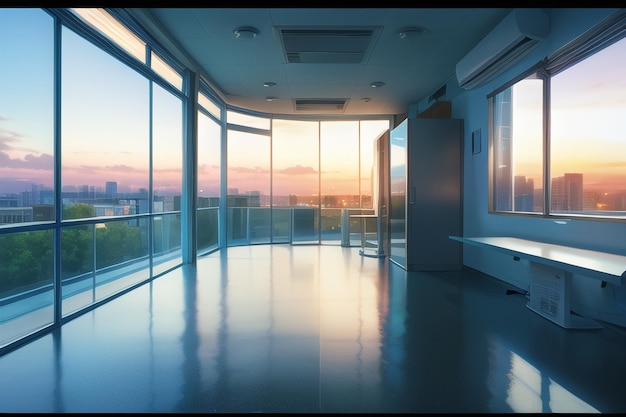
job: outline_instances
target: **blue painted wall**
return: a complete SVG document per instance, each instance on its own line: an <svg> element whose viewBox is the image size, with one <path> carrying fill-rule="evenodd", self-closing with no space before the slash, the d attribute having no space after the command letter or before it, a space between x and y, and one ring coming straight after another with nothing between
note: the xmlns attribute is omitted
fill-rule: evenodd
<svg viewBox="0 0 626 417"><path fill-rule="evenodd" d="M488 214L488 111L487 94L510 80L596 24L616 10L585 8L563 9L545 9L550 16L550 35L518 63L485 85L472 90L459 89L454 76L447 85L448 96L440 99L452 101L452 118L464 119L463 222L464 236L512 236L626 255L626 223L620 222L581 220L570 220L561 225L550 219L492 214ZM572 282L571 307L577 313L626 327L626 290L610 284L601 289L599 281L574 275ZM529 282L528 262L516 262L511 257L488 249L464 245L463 261L465 265L507 282L523 290L528 290ZM482 152L472 155L471 134L479 128L481 132ZM408 113L410 118L433 104L424 101L411 106Z"/></svg>

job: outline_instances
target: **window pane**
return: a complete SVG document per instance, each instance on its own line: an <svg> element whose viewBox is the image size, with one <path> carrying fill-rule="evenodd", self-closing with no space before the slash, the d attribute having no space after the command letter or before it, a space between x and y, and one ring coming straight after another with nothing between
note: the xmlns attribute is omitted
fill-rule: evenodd
<svg viewBox="0 0 626 417"><path fill-rule="evenodd" d="M182 91L183 85L183 79L180 73L175 70L161 58L153 52L151 54L151 68L179 90Z"/></svg>
<svg viewBox="0 0 626 417"><path fill-rule="evenodd" d="M242 113L230 110L227 110L227 122L230 124L235 124L254 128L268 130L270 129L271 119L264 117L255 116Z"/></svg>
<svg viewBox="0 0 626 417"><path fill-rule="evenodd" d="M197 192L198 196L198 207L218 207L220 195L221 163L221 129L219 124L200 112L198 112L198 137L197 152L198 188Z"/></svg>
<svg viewBox="0 0 626 417"><path fill-rule="evenodd" d="M371 120L369 121L360 121L360 128L360 201L361 199L360 207L369 209L373 208L374 184L372 176L374 171L375 158L376 154L375 147L375 140L385 131L389 128L389 120Z"/></svg>
<svg viewBox="0 0 626 417"><path fill-rule="evenodd" d="M53 323L54 319L53 305L54 301L53 283L54 271L53 242L53 230L0 234L0 298L2 302L0 306L0 347L8 344Z"/></svg>
<svg viewBox="0 0 626 417"><path fill-rule="evenodd" d="M153 212L174 211L180 211L180 202L182 191L182 166L183 130L182 121L183 113L181 100L157 85L153 84L153 165Z"/></svg>
<svg viewBox="0 0 626 417"><path fill-rule="evenodd" d="M197 170L197 183L198 187L197 194L197 244L199 252L217 248L218 244L218 210L220 197L221 163L221 130L220 125L204 114L198 111Z"/></svg>
<svg viewBox="0 0 626 417"><path fill-rule="evenodd" d="M319 207L319 122L280 120L274 120L272 126L272 208L277 209L282 208L288 210L275 210L277 215L274 219L274 228L277 240L282 241L289 240L289 228L292 227L292 242L313 241L317 242L319 238L319 233L316 226Z"/></svg>
<svg viewBox="0 0 626 417"><path fill-rule="evenodd" d="M153 217L153 238L154 242L153 267L152 275L156 276L182 263L181 240L181 217L180 213L157 216Z"/></svg>
<svg viewBox="0 0 626 417"><path fill-rule="evenodd" d="M270 243L270 223L269 206L270 184L270 140L268 136L228 130L227 186L228 191L227 212L227 245L237 245L255 243Z"/></svg>
<svg viewBox="0 0 626 417"><path fill-rule="evenodd" d="M199 208L197 212L197 239L198 253L201 254L210 250L217 249L219 244L219 208Z"/></svg>
<svg viewBox="0 0 626 417"><path fill-rule="evenodd" d="M330 241L339 243L341 239L341 217L342 209L360 208L359 177L359 121L332 121L330 122L321 122L321 156L320 160L321 182L320 192L321 196L322 221L321 228L323 241Z"/></svg>
<svg viewBox="0 0 626 417"><path fill-rule="evenodd" d="M84 20L140 61L146 63L146 56L145 43L103 9L95 8L73 8L72 11Z"/></svg>
<svg viewBox="0 0 626 417"><path fill-rule="evenodd" d="M96 266L95 299L97 301L104 299L133 285L146 280L150 277L148 258L149 253L148 234L148 218L130 220L110 221L96 226L96 241L95 254Z"/></svg>
<svg viewBox="0 0 626 417"><path fill-rule="evenodd" d="M37 9L0 9L0 227L8 227L17 223L54 220L54 191L53 82L53 20L48 14ZM36 56L36 65L32 58Z"/></svg>
<svg viewBox="0 0 626 417"><path fill-rule="evenodd" d="M558 213L610 216L626 216L626 139L624 124L626 117L626 41L623 39L553 77L551 84L551 161L550 165L551 179L551 212Z"/></svg>
<svg viewBox="0 0 626 417"><path fill-rule="evenodd" d="M210 99L202 92L198 92L198 104L202 106L206 110L219 120L221 117L221 109Z"/></svg>
<svg viewBox="0 0 626 417"><path fill-rule="evenodd" d="M543 213L543 106L543 81L532 76L517 83L494 97L493 102L494 124L492 133L494 142L492 167L494 176L493 201L495 211L531 212Z"/></svg>
<svg viewBox="0 0 626 417"><path fill-rule="evenodd" d="M62 290L62 311L65 316L90 305L95 301L93 296L95 287L95 270L94 247L96 246L95 235L96 228L106 227L103 222L97 224L63 227L61 234L61 268Z"/></svg>
<svg viewBox="0 0 626 417"><path fill-rule="evenodd" d="M147 212L149 145L149 82L108 54L78 36L68 29L63 29L62 81L62 181L64 206L79 203L85 203L93 207L93 211L79 217L123 215Z"/></svg>
<svg viewBox="0 0 626 417"><path fill-rule="evenodd" d="M106 222L63 228L61 244L62 248L62 274L63 316L66 316L149 278L148 246L148 219L138 219Z"/></svg>

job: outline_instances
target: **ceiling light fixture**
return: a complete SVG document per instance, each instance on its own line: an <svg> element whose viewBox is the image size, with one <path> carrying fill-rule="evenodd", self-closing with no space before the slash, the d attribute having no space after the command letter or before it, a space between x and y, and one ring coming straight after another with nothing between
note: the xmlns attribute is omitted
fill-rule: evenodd
<svg viewBox="0 0 626 417"><path fill-rule="evenodd" d="M385 83L380 81L376 81L374 82L373 82L369 85L373 88L379 88L384 86L385 84Z"/></svg>
<svg viewBox="0 0 626 417"><path fill-rule="evenodd" d="M275 82L267 81L269 82L264 82L263 85L265 87L271 87L277 85Z"/></svg>
<svg viewBox="0 0 626 417"><path fill-rule="evenodd" d="M266 101L271 102L277 100L277 97L269 96L267 98L266 96Z"/></svg>
<svg viewBox="0 0 626 417"><path fill-rule="evenodd" d="M425 32L426 31L422 28L416 27L404 27L398 31L398 35L400 39L404 39L415 38Z"/></svg>
<svg viewBox="0 0 626 417"><path fill-rule="evenodd" d="M243 26L234 30L233 32L237 40L250 40L255 38L259 33L258 29L255 28L250 26Z"/></svg>
<svg viewBox="0 0 626 417"><path fill-rule="evenodd" d="M363 100L363 101L367 103L371 101L371 98L369 97L365 97L361 99Z"/></svg>

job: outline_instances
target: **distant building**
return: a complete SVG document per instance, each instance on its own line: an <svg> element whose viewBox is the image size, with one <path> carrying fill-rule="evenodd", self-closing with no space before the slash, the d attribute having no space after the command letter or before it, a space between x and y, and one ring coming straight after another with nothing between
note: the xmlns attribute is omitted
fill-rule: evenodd
<svg viewBox="0 0 626 417"><path fill-rule="evenodd" d="M582 211L584 198L583 191L583 173L567 173L562 177L556 177L552 179L551 186L551 210L557 212L578 211Z"/></svg>
<svg viewBox="0 0 626 417"><path fill-rule="evenodd" d="M107 198L113 198L117 197L117 182L111 181L107 181L106 183L105 194Z"/></svg>
<svg viewBox="0 0 626 417"><path fill-rule="evenodd" d="M532 178L528 179L524 176L514 176L514 206L516 211L532 212L534 209L534 181Z"/></svg>

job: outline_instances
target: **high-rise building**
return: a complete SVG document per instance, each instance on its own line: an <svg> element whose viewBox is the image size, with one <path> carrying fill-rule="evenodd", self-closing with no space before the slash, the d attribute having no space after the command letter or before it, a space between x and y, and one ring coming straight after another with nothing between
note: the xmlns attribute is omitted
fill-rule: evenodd
<svg viewBox="0 0 626 417"><path fill-rule="evenodd" d="M107 181L106 184L106 188L105 193L107 198L115 198L117 195L117 182L111 181Z"/></svg>
<svg viewBox="0 0 626 417"><path fill-rule="evenodd" d="M583 173L567 173L560 177L556 177L552 179L551 186L551 205L552 211L582 211L583 207Z"/></svg>

